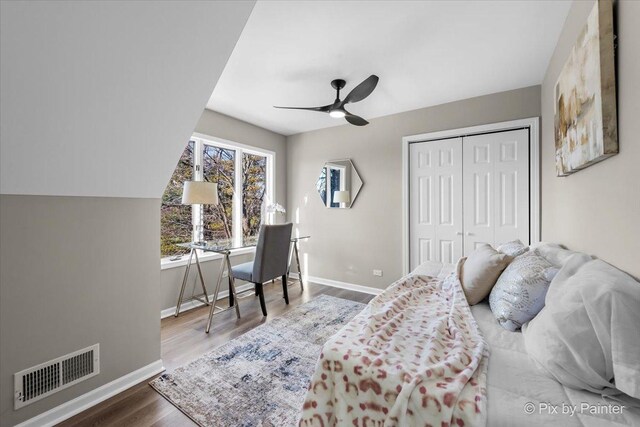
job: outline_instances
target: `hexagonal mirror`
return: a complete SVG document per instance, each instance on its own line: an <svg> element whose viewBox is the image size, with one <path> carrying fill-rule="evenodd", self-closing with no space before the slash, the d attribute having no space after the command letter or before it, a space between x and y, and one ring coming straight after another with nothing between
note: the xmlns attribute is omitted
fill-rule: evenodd
<svg viewBox="0 0 640 427"><path fill-rule="evenodd" d="M327 161L321 171L316 186L321 199L324 205L329 208L350 208L353 204L359 192L363 185L363 182L357 172L353 163L350 159Z"/></svg>

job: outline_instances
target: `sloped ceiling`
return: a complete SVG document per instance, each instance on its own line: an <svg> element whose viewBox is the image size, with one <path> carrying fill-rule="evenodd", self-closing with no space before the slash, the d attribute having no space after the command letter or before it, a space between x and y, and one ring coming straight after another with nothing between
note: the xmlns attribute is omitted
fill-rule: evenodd
<svg viewBox="0 0 640 427"><path fill-rule="evenodd" d="M464 0L450 1L359 1L262 1L257 3L219 82L208 104L208 108L286 135L345 124L345 119L333 119L323 113L274 109L272 105L309 107L331 104L336 92L329 86L332 79L341 78L347 81L343 96L372 73L381 77L378 86L371 96L363 102L350 105L349 110L368 119L472 97L540 84L542 80L572 1L487 1Z"/></svg>
<svg viewBox="0 0 640 427"><path fill-rule="evenodd" d="M24 194L153 198L161 196L178 158L196 124L252 10L254 1L112 2L3 2L1 8L1 71L0 194Z"/></svg>

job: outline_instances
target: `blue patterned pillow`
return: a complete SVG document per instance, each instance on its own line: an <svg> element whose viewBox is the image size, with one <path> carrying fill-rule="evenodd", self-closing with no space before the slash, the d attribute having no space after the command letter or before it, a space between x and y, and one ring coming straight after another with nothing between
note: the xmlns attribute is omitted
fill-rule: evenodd
<svg viewBox="0 0 640 427"><path fill-rule="evenodd" d="M498 323L507 330L514 331L519 330L523 324L534 318L544 306L546 294L551 281L559 269L544 258L535 251L530 251L519 256L513 260L500 276L492 290L489 299L490 307Z"/></svg>

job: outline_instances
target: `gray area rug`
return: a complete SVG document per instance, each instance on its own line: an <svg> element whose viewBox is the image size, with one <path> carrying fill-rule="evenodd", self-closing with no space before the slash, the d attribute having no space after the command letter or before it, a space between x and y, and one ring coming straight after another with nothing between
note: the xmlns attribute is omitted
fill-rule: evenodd
<svg viewBox="0 0 640 427"><path fill-rule="evenodd" d="M171 373L167 373L150 382L151 386L198 424L203 426L295 426L322 344L364 308L364 304L325 295L321 295L221 346Z"/></svg>

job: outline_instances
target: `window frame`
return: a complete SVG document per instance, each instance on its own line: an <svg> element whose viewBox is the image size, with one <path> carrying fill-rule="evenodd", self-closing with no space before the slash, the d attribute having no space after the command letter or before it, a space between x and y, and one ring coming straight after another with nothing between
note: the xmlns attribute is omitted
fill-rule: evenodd
<svg viewBox="0 0 640 427"><path fill-rule="evenodd" d="M193 133L189 141L194 141L193 168L193 176L195 180L202 181L204 176L203 165L203 159L204 145L212 146L235 151L234 160L234 194L232 212L232 237L236 245L241 245L243 237L242 222L242 207L243 197L241 193L242 187L242 171L243 153L266 157L266 185L265 198L273 202L276 200L275 170L276 160L276 153L270 150L224 139L200 133ZM185 266L188 260L184 255L175 261L169 256L161 258L161 269ZM201 220L202 210L201 205L192 205L192 239L196 239L196 223ZM222 255L211 253L205 253L199 250L198 254L201 261L220 259ZM233 255L254 252L255 248L243 248L231 251Z"/></svg>

